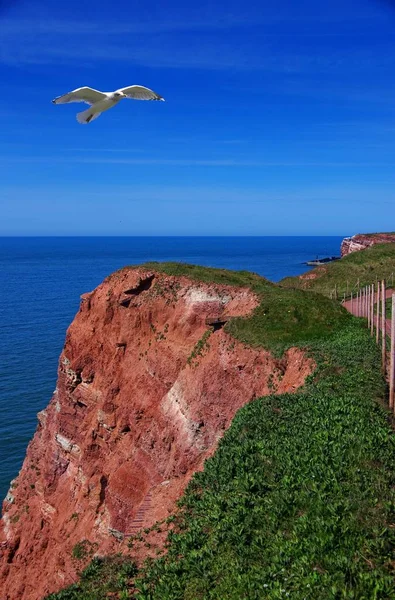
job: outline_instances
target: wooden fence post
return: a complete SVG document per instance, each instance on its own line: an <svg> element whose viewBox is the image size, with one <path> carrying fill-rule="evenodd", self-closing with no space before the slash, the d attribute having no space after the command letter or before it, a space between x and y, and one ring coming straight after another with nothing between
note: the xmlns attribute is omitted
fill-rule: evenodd
<svg viewBox="0 0 395 600"><path fill-rule="evenodd" d="M350 313L353 314L353 294L351 290L350 305Z"/></svg>
<svg viewBox="0 0 395 600"><path fill-rule="evenodd" d="M379 326L380 320L379 322L380 308L380 282L378 282L377 285L377 289L376 310L376 343L379 344L379 330L380 332Z"/></svg>
<svg viewBox="0 0 395 600"><path fill-rule="evenodd" d="M367 286L367 317L368 321L367 325L369 329L370 327L370 286Z"/></svg>
<svg viewBox="0 0 395 600"><path fill-rule="evenodd" d="M370 288L371 290L371 336L375 335L374 334L374 284L371 284Z"/></svg>
<svg viewBox="0 0 395 600"><path fill-rule="evenodd" d="M367 285L365 288L365 316L368 321L369 319L369 296L368 298L369 291Z"/></svg>
<svg viewBox="0 0 395 600"><path fill-rule="evenodd" d="M394 378L395 356L395 293L392 293L391 318L391 340L390 363L390 381L389 404L390 408L394 409Z"/></svg>
<svg viewBox="0 0 395 600"><path fill-rule="evenodd" d="M370 322L371 318L370 309L370 286L371 285L367 286L367 326L369 330L370 328Z"/></svg>
<svg viewBox="0 0 395 600"><path fill-rule="evenodd" d="M382 280L381 297L381 303L382 311L381 318L382 340L382 368L384 374L386 371L386 330L385 313L386 291L385 280Z"/></svg>

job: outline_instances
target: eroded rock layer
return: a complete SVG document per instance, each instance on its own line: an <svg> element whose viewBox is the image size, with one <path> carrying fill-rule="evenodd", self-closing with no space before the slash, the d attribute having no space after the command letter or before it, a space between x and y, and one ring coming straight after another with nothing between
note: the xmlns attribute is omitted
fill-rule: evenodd
<svg viewBox="0 0 395 600"><path fill-rule="evenodd" d="M353 252L359 251L367 248L375 244L390 243L395 243L395 233L378 233L376 234L358 234L351 237L344 238L341 245L341 257L345 256Z"/></svg>
<svg viewBox="0 0 395 600"><path fill-rule="evenodd" d="M73 548L83 540L89 540L99 554L119 551L119 540L167 516L193 474L215 450L219 439L240 407L255 397L270 393L292 391L302 384L313 365L297 348L289 350L281 360L276 360L267 351L245 347L226 333L221 326L228 316L249 315L258 302L251 290L195 282L141 269L125 269L112 275L93 292L82 296L80 309L69 329L59 363L57 387L47 408L38 415L38 428L29 446L21 472L12 485L4 503L0 534L0 586L2 600L37 600L75 580L79 566L73 558ZM209 324L219 317L221 321L218 327Z"/></svg>

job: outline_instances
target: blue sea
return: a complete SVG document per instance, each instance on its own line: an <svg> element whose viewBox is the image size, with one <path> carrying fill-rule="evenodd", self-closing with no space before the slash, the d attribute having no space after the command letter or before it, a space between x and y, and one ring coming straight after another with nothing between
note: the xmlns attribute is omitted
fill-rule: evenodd
<svg viewBox="0 0 395 600"><path fill-rule="evenodd" d="M56 385L57 361L64 342L66 330L78 309L80 295L95 288L107 275L123 266L151 261L176 261L237 270L250 270L276 282L286 276L301 274L310 268L302 262L318 257L338 255L343 237L59 237L36 238L0 238L0 499L5 497L11 480L17 475L23 461L27 444L33 435L37 424L36 414L46 406Z"/></svg>

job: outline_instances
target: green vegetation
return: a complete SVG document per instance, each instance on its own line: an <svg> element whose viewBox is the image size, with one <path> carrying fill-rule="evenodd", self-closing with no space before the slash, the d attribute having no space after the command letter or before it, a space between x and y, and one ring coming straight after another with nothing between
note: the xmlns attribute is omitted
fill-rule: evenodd
<svg viewBox="0 0 395 600"><path fill-rule="evenodd" d="M258 295L261 303L250 318L232 320L225 327L230 333L247 344L262 345L278 352L291 345L302 345L317 363L317 369L298 393L258 398L239 411L214 456L205 463L204 471L195 474L179 504L178 512L169 519L173 527L168 537L166 555L148 561L137 574L133 566L126 576L121 557L105 559L98 567L95 559L83 573L80 582L59 593L49 596L47 600L101 600L106 597L154 600L277 600L289 597L293 600L389 600L395 598L395 438L382 402L386 391L381 375L379 350L361 322L347 314L338 304L319 294L278 287L255 275L223 272L182 265L196 276L234 280L231 285L249 285ZM93 579L86 578L88 569L97 570ZM175 265L162 265L170 274ZM124 587L117 587L120 576Z"/></svg>
<svg viewBox="0 0 395 600"><path fill-rule="evenodd" d="M389 599L395 597L395 442L385 411L375 400L384 396L384 384L381 378L378 350L365 328L354 320L330 339L315 342L309 349L319 363L317 369L301 393L257 399L239 411L214 457L206 462L204 471L195 475L182 500L169 538L167 556L149 562L134 581L130 580L130 598L141 600L191 600L204 599L223 600L292 598L296 600L357 599ZM51 600L91 599L80 586L79 596L51 595ZM115 563L112 576L115 580L122 563Z"/></svg>
<svg viewBox="0 0 395 600"><path fill-rule="evenodd" d="M97 544L92 543L88 540L82 540L75 545L72 551L72 557L77 560L84 560L88 557L92 555L97 548Z"/></svg>
<svg viewBox="0 0 395 600"><path fill-rule="evenodd" d="M391 243L375 245L363 251L351 253L340 260L313 269L310 273L315 275L315 279L307 279L296 277L289 277L284 279L279 283L283 286L315 291L325 295L329 297L336 287L339 300L345 292L348 296L353 291L355 295L358 288L358 281L360 288L376 282L376 280L387 279L389 285L394 285L395 267L395 244Z"/></svg>
<svg viewBox="0 0 395 600"><path fill-rule="evenodd" d="M199 356L202 356L205 350L209 348L208 340L212 332L211 328L210 330L205 331L201 339L197 342L190 355L187 359L187 364L194 366L199 362L197 360Z"/></svg>
<svg viewBox="0 0 395 600"><path fill-rule="evenodd" d="M282 288L255 274L244 271L229 271L221 269L208 268L180 263L148 263L142 266L148 269L154 269L169 275L186 276L191 279L201 282L242 287L247 287L257 294L260 304L249 318L234 318L226 324L225 330L237 339L251 346L263 346L280 356L286 348L294 345L306 345L312 340L321 339L333 334L335 330L339 329L351 318L340 306L319 294L307 295L302 291Z"/></svg>
<svg viewBox="0 0 395 600"><path fill-rule="evenodd" d="M184 276L196 281L207 283L214 283L222 285L226 285L246 287L251 287L256 283L261 286L272 286L273 284L268 280L256 274L246 271L234 271L223 269L204 267L197 265L193 265L185 263L165 262L149 262L134 268L144 268L161 272L165 274L179 277Z"/></svg>
<svg viewBox="0 0 395 600"><path fill-rule="evenodd" d="M80 581L57 593L47 596L47 600L106 600L110 597L109 594L113 593L121 600L132 598L129 594L130 587L129 582L132 577L136 575L137 571L135 564L126 558L116 554L116 556L101 558L95 557L86 569L81 573Z"/></svg>
<svg viewBox="0 0 395 600"><path fill-rule="evenodd" d="M384 394L377 348L364 329L352 323L330 341L315 344L312 350L320 362L303 393L258 399L240 410L213 458L206 462L204 472L196 474L182 499L175 530L170 535L167 555L147 565L136 583L139 600L182 600L209 599L222 600L291 598L297 600L395 598L394 562L395 536L395 452L394 437L383 410L374 400Z"/></svg>
<svg viewBox="0 0 395 600"><path fill-rule="evenodd" d="M255 346L262 346L269 349L276 355L281 355L286 348L294 345L305 346L318 339L323 339L340 330L350 319L350 315L339 305L319 294L307 294L303 291L286 289L273 286L260 295L261 302L250 317L233 319L227 324L225 329L233 336L248 345Z"/></svg>

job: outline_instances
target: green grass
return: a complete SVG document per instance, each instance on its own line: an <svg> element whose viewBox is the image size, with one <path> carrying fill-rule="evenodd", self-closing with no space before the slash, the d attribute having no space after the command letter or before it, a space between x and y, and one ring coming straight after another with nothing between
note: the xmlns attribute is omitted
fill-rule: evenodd
<svg viewBox="0 0 395 600"><path fill-rule="evenodd" d="M237 600L244 598L251 600L290 598L296 600L395 598L394 548L395 454L394 436L383 411L374 400L384 393L377 349L365 330L352 323L331 340L316 344L312 350L319 361L319 367L303 393L258 399L239 411L213 458L206 462L204 471L195 475L182 500L175 531L170 536L167 556L148 564L138 578L138 600Z"/></svg>
<svg viewBox="0 0 395 600"><path fill-rule="evenodd" d="M387 298L385 304L385 311L386 319L391 319L392 307L392 300L391 298ZM377 304L375 304L374 307L374 315L377 315ZM382 309L381 300L380 302L380 323L381 321L381 313ZM374 326L376 326L376 321L374 321Z"/></svg>
<svg viewBox="0 0 395 600"><path fill-rule="evenodd" d="M381 377L378 350L365 328L354 320L330 339L311 345L311 351L319 365L302 392L292 395L272 396L258 399L241 409L223 438L215 455L205 463L204 471L195 475L180 503L179 511L174 520L175 530L169 535L167 556L147 563L137 576L129 579L130 598L141 600L275 600L289 597L295 600L389 600L395 598L395 453L394 434L388 423L386 412L376 400L383 397L385 390ZM51 600L91 600L94 596L85 590L83 581L79 584L78 595L64 595L72 588L51 596ZM116 581L122 563L115 564L112 579ZM99 572L94 583L98 585L102 576Z"/></svg>
<svg viewBox="0 0 395 600"><path fill-rule="evenodd" d="M228 326L230 332L248 344L261 345L280 351L291 344L304 345L317 364L317 369L300 392L257 399L239 411L213 457L206 462L203 472L195 474L180 502L178 513L172 518L174 529L169 535L166 556L147 562L137 575L122 575L122 561L108 559L108 575L98 569L94 581L83 575L81 582L49 597L53 600L100 600L105 597L101 587L118 594L117 598L134 598L138 600L275 600L289 597L293 600L389 600L395 598L395 437L380 402L385 397L385 386L381 376L379 351L363 324L350 316L336 303L318 294L279 288L257 276L231 273L226 277L239 279L240 285L251 276L251 285L262 303L250 318L232 320ZM216 278L219 274L202 269L199 276ZM115 588L120 573L124 589Z"/></svg>
<svg viewBox="0 0 395 600"><path fill-rule="evenodd" d="M232 336L250 346L262 346L279 355L287 348L293 345L305 345L316 339L322 338L333 334L336 329L340 329L350 318L347 312L342 309L337 303L333 302L319 294L306 295L303 291L283 288L258 275L244 271L230 271L203 267L181 263L146 263L143 268L152 269L169 275L184 276L199 282L227 285L238 287L248 287L257 294L260 304L250 317L232 319L225 328Z"/></svg>
<svg viewBox="0 0 395 600"><path fill-rule="evenodd" d="M126 558L119 555L108 557L94 558L87 568L82 571L80 581L57 593L47 596L45 600L106 600L110 597L109 594L117 594L117 598L121 600L130 598L129 591L130 589L129 582L132 577L136 575L137 569L134 563Z"/></svg>
<svg viewBox="0 0 395 600"><path fill-rule="evenodd" d="M152 270L169 275L179 277L184 276L199 282L210 283L240 287L250 287L257 283L260 288L274 286L270 281L256 274L246 271L234 271L223 269L205 267L185 263L169 262L148 262L141 265L135 265L124 267L110 276L113 277L127 269L142 269Z"/></svg>
<svg viewBox="0 0 395 600"><path fill-rule="evenodd" d="M339 300L343 297L344 292L349 295L352 290L356 294L358 280L360 288L384 278L393 286L395 271L395 244L389 243L373 246L365 250L352 253L337 261L313 269L312 273L316 274L316 279L305 279L298 277L289 277L282 280L279 285L318 292L329 297L336 287Z"/></svg>
<svg viewBox="0 0 395 600"><path fill-rule="evenodd" d="M260 295L260 304L250 318L238 318L230 321L226 329L232 336L248 345L265 347L278 356L287 348L295 345L303 347L318 339L322 339L333 335L335 331L340 330L350 319L349 314L336 303L319 294L307 294L303 291L272 287Z"/></svg>

